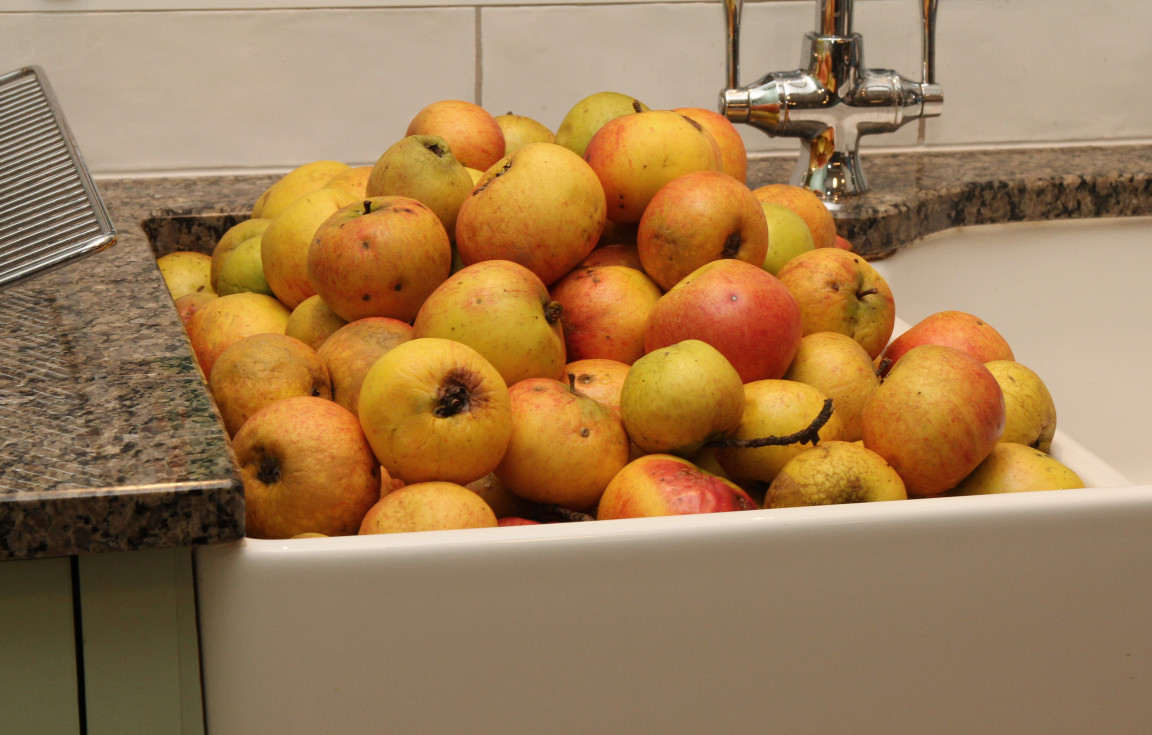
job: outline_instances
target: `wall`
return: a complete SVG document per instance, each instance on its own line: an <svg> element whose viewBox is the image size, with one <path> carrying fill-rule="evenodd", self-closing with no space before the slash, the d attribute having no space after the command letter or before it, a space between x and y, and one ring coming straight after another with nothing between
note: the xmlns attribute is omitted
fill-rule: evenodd
<svg viewBox="0 0 1152 735"><path fill-rule="evenodd" d="M722 5L719 1L603 2L572 0L489 0L480 6L447 0L7 0L0 12L0 73L33 63L44 67L91 170L102 176L279 170L322 157L369 164L399 137L420 106L441 98L473 99L495 114L515 110L555 128L571 104L603 88L632 94L654 107L714 106L725 77ZM895 135L865 139L864 148L924 145L936 147L1079 143L1152 139L1152 99L1138 93L1136 69L1152 67L1152 46L1144 36L1152 24L1152 4L1132 0L954 0L943 0L938 11L938 79L947 94L944 116L927 122L922 143L915 123ZM814 27L814 1L750 0L744 4L742 81L798 66L803 33ZM917 3L906 0L861 0L855 4L855 27L864 37L866 65L917 74L920 54ZM799 145L746 130L749 150L791 154Z"/></svg>

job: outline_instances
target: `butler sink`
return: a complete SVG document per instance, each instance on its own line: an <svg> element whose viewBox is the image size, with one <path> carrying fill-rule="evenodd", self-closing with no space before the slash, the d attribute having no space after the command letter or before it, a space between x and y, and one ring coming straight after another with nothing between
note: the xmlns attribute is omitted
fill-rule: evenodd
<svg viewBox="0 0 1152 735"><path fill-rule="evenodd" d="M1011 344L1017 360L1036 371L1048 386L1057 406L1058 426L1137 485L1152 484L1152 446L1146 421L1152 413L1152 381L1148 377L1152 354L1152 289L1148 284L1152 265L1152 216L1026 223L960 228L932 235L873 265L885 276L895 295L898 314L910 324L936 311L955 309L976 314L1000 331Z"/></svg>

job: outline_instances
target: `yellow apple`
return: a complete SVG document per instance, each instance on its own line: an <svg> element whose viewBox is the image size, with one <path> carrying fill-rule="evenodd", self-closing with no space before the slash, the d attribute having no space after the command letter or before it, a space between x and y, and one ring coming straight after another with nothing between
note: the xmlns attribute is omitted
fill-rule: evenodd
<svg viewBox="0 0 1152 735"><path fill-rule="evenodd" d="M847 441L858 441L862 435L862 414L864 406L881 381L874 370L872 360L862 346L849 336L834 332L817 332L802 337L798 350L784 378L814 386L832 400L843 427L841 438Z"/></svg>
<svg viewBox="0 0 1152 735"><path fill-rule="evenodd" d="M509 112L505 114L496 116L495 119L503 131L505 140L505 156L510 156L521 148L530 143L543 142L551 143L555 142L555 134L545 125L533 118Z"/></svg>
<svg viewBox="0 0 1152 735"><path fill-rule="evenodd" d="M454 236L457 217L461 206L472 190L472 179L467 170L454 156L448 145L442 138L432 135L410 135L396 142L381 155L374 165L365 189L365 196L372 197L395 195L409 197L420 201L437 215L450 238Z"/></svg>
<svg viewBox="0 0 1152 735"><path fill-rule="evenodd" d="M746 183L748 163L746 148L742 137L734 124L716 111L697 107L675 108L675 111L698 122L710 133L717 144L720 151L723 171L742 183Z"/></svg>
<svg viewBox="0 0 1152 735"><path fill-rule="evenodd" d="M334 333L349 322L332 311L319 295L313 295L300 303L291 313L285 327L285 334L298 339L316 350Z"/></svg>
<svg viewBox="0 0 1152 735"><path fill-rule="evenodd" d="M257 235L241 243L229 256L220 271L217 283L217 290L220 296L243 292L253 292L275 297L263 272L262 251L262 235Z"/></svg>
<svg viewBox="0 0 1152 735"><path fill-rule="evenodd" d="M813 191L806 188L787 184L769 184L755 188L753 192L761 202L779 204L790 208L805 220L811 232L816 248L835 247L837 232L834 216L821 199Z"/></svg>
<svg viewBox="0 0 1152 735"><path fill-rule="evenodd" d="M373 167L369 164L350 168L346 171L338 174L324 184L321 188L331 188L344 190L357 197L362 197L366 195L366 189Z"/></svg>
<svg viewBox="0 0 1152 735"><path fill-rule="evenodd" d="M361 535L497 527L497 519L493 511L481 497L471 490L456 483L441 481L430 481L406 485L380 498L365 515L359 530Z"/></svg>
<svg viewBox="0 0 1152 735"><path fill-rule="evenodd" d="M304 195L321 188L335 177L348 171L351 167L341 161L319 160L304 164L287 173L275 182L259 197L252 210L251 218L262 218L271 219L278 215L294 201Z"/></svg>
<svg viewBox="0 0 1152 735"><path fill-rule="evenodd" d="M1024 444L1046 453L1050 450L1056 427L1056 407L1052 396L1044 382L1036 372L1017 362L1010 360L995 360L984 363L996 379L1004 395L1006 412L1006 425L1000 441Z"/></svg>
<svg viewBox="0 0 1152 735"><path fill-rule="evenodd" d="M568 110L556 131L554 142L567 148L580 156L584 155L589 140L608 121L620 116L633 114L649 110L648 106L631 96L611 91L601 91L585 97Z"/></svg>
<svg viewBox="0 0 1152 735"><path fill-rule="evenodd" d="M262 234L272 220L265 218L243 220L229 228L219 239L212 252L211 277L212 288L216 289L220 271L228 258L239 245L251 238Z"/></svg>
<svg viewBox="0 0 1152 735"><path fill-rule="evenodd" d="M327 369L331 380L333 400L358 415L360 394L365 375L378 358L396 346L413 338L413 329L408 323L385 317L369 317L348 323L336 331L318 348L317 353Z"/></svg>
<svg viewBox="0 0 1152 735"><path fill-rule="evenodd" d="M309 279L307 266L308 254L316 230L328 218L344 207L361 200L344 190L323 188L305 194L291 203L271 221L262 236L262 263L265 277L277 298L291 310L316 292Z"/></svg>
<svg viewBox="0 0 1152 735"><path fill-rule="evenodd" d="M1071 469L1046 453L1032 447L1012 442L1001 442L994 447L983 461L952 490L952 495L974 495L1068 489L1079 489L1085 487L1082 479Z"/></svg>
<svg viewBox="0 0 1152 735"><path fill-rule="evenodd" d="M212 257L204 253L193 251L175 251L157 258L157 265L173 300L190 293L209 291L213 291L210 276Z"/></svg>
<svg viewBox="0 0 1152 735"><path fill-rule="evenodd" d="M267 295L250 292L243 292L218 297L203 306L193 314L186 324L186 331L198 363L205 377L210 376L215 361L223 351L237 341L250 335L266 333L283 334L289 314L288 309L277 300Z"/></svg>
<svg viewBox="0 0 1152 735"><path fill-rule="evenodd" d="M505 453L512 430L511 405L507 386L497 370L478 352L462 343L447 339L419 338L400 343L385 353L369 369L361 386L358 410L360 422L378 459L390 475L409 484L437 480L468 484L493 471Z"/></svg>
<svg viewBox="0 0 1152 735"><path fill-rule="evenodd" d="M594 249L606 221L605 193L595 173L585 161L564 147L551 143L531 143L490 168L461 205L455 231L457 250L465 266L488 260L505 260L519 263L533 272L547 285L555 283Z"/></svg>

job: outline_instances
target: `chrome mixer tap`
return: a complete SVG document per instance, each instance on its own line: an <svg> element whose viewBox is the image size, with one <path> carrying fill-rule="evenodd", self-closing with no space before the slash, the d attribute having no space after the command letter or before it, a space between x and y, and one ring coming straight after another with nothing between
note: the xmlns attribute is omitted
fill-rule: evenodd
<svg viewBox="0 0 1152 735"><path fill-rule="evenodd" d="M800 69L767 74L748 87L739 87L739 57L740 23L743 0L724 0L727 39L727 88L720 94L719 111L734 123L746 123L773 136L799 137L802 153L789 183L810 188L829 203L868 190L859 159L859 140L862 135L892 132L909 122L942 114L943 90L935 81L935 25L937 0L919 0L922 24L922 64L920 81L910 80L891 70L864 68L861 35L852 31L852 0L817 0L816 31L806 33Z"/></svg>

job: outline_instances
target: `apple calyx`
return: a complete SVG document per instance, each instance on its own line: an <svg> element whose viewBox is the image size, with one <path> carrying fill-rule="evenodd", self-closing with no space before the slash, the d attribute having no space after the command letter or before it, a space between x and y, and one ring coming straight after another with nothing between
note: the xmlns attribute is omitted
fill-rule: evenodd
<svg viewBox="0 0 1152 735"><path fill-rule="evenodd" d="M742 242L739 231L734 231L725 238L721 253L721 258L736 258L739 253Z"/></svg>
<svg viewBox="0 0 1152 735"><path fill-rule="evenodd" d="M831 417L833 412L833 400L829 398L824 401L823 407L814 420L805 428L786 436L769 436L750 439L741 439L733 437L722 437L707 441L704 446L715 448L732 448L751 449L769 446L784 446L809 443L815 446L819 441L819 431Z"/></svg>
<svg viewBox="0 0 1152 735"><path fill-rule="evenodd" d="M426 149L440 158L444 158L451 155L446 143L441 140L434 140L423 141L423 144Z"/></svg>
<svg viewBox="0 0 1152 735"><path fill-rule="evenodd" d="M257 479L265 485L272 485L279 481L281 474L281 467L279 462L272 456L268 454L263 454L260 460L259 468L256 475Z"/></svg>
<svg viewBox="0 0 1152 735"><path fill-rule="evenodd" d="M544 306L544 313L546 321L549 325L555 325L561 317L563 311L563 307L561 303L556 301L549 301Z"/></svg>
<svg viewBox="0 0 1152 735"><path fill-rule="evenodd" d="M432 414L438 418L448 418L471 410L471 389L459 377L449 376L439 388L437 394L437 401Z"/></svg>

